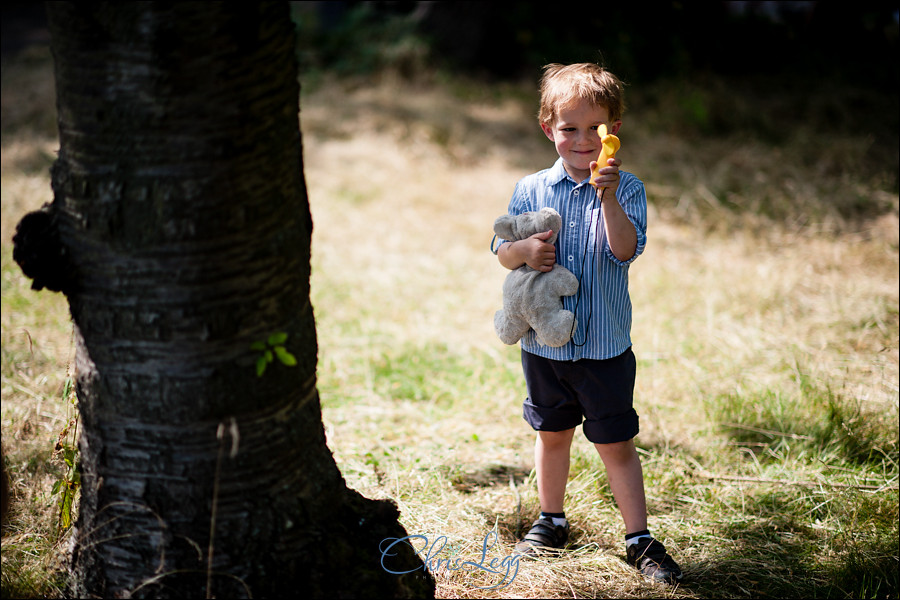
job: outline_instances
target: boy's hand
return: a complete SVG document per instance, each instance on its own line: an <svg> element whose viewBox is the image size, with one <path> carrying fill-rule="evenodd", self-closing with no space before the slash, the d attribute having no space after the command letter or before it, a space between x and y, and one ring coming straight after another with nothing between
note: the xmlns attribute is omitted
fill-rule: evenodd
<svg viewBox="0 0 900 600"><path fill-rule="evenodd" d="M526 264L533 269L543 272L547 272L551 271L556 261L556 253L555 246L545 241L553 235L552 229L547 231L535 234L518 242L521 246L522 255Z"/></svg>
<svg viewBox="0 0 900 600"><path fill-rule="evenodd" d="M620 181L619 168L621 164L621 160L617 158L611 158L607 160L607 166L596 169L598 165L595 160L590 163L591 172L597 175L592 177L590 182L597 190L598 197L602 192L603 188L612 190L614 198Z"/></svg>
<svg viewBox="0 0 900 600"><path fill-rule="evenodd" d="M602 197L603 188L612 189L614 197L619 181L618 169L621 161L615 158L617 153L621 146L619 138L609 133L606 124L602 123L597 127L597 133L601 140L601 151L597 160L590 163L591 183L597 191L598 197Z"/></svg>

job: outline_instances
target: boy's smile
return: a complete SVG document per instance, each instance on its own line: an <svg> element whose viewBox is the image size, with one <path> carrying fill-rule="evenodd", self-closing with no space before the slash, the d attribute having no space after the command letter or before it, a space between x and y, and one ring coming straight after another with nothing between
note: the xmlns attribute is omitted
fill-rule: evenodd
<svg viewBox="0 0 900 600"><path fill-rule="evenodd" d="M608 111L605 107L595 105L586 100L579 100L558 110L556 121L551 125L541 124L542 129L547 137L554 142L557 152L563 160L566 171L576 182L580 182L590 176L590 162L597 160L602 144L596 130L600 124L606 124L610 133L616 134L622 121L609 122Z"/></svg>

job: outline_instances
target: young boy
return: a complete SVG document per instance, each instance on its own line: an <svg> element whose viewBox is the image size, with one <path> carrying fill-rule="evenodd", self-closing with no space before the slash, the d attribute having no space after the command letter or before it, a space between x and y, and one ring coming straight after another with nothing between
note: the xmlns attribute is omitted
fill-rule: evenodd
<svg viewBox="0 0 900 600"><path fill-rule="evenodd" d="M583 434L594 444L607 471L609 483L625 524L627 561L647 577L673 584L682 578L682 571L647 529L647 515L641 464L632 438L638 433L638 417L632 405L636 365L630 337L632 311L628 290L628 267L645 248L647 208L644 186L635 176L619 169L620 159L610 159L591 182L591 170L602 148L597 126L605 124L610 134L618 133L624 108L622 84L613 74L593 64L546 65L541 85L540 127L554 144L560 157L553 167L523 178L516 186L508 211L513 215L550 206L561 214L564 222L555 247L546 242L552 232L544 232L516 242L502 241L496 252L502 265L512 270L526 264L539 271L549 272L557 262L576 274L581 284L576 295L563 298L564 307L577 315L572 341L558 348L539 345L532 330L521 339L522 361L528 392L523 411L525 420L536 430L535 463L541 515L516 548L519 553L531 554L542 548L563 548L570 532L563 505L569 469L570 448L576 426L583 423Z"/></svg>

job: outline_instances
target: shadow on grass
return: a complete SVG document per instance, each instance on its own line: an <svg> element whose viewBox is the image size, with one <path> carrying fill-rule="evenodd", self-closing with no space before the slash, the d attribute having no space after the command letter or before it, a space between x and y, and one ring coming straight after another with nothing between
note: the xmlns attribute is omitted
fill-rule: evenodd
<svg viewBox="0 0 900 600"><path fill-rule="evenodd" d="M703 552L710 556L699 563L684 566L690 579L685 583L702 596L741 597L819 597L823 586L827 585L827 579L818 567L817 543L792 516L772 514L767 517L752 517L719 526L719 536L729 541L716 551L706 547Z"/></svg>
<svg viewBox="0 0 900 600"><path fill-rule="evenodd" d="M810 527L805 521L806 503L790 492L775 491L748 498L743 515L721 515L723 522L712 527L718 548L700 548L703 560L682 564L686 574L682 587L702 597L896 598L898 593L898 573L897 568L898 542L895 531L867 536L842 531L838 533Z"/></svg>
<svg viewBox="0 0 900 600"><path fill-rule="evenodd" d="M472 493L481 488L513 485L517 486L522 485L529 477L532 469L516 465L494 464L458 472L450 476L450 481L454 488L464 493Z"/></svg>

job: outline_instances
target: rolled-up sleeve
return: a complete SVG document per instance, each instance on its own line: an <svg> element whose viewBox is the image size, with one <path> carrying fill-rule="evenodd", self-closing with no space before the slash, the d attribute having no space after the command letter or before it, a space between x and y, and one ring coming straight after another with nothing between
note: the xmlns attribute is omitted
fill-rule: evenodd
<svg viewBox="0 0 900 600"><path fill-rule="evenodd" d="M613 253L607 244L605 250L606 255L612 262L621 266L628 265L637 259L643 252L646 246L647 240L647 199L644 185L638 178L629 173L623 173L623 183L618 190L617 199L636 230L637 242L635 251L632 257L625 261L619 260Z"/></svg>

